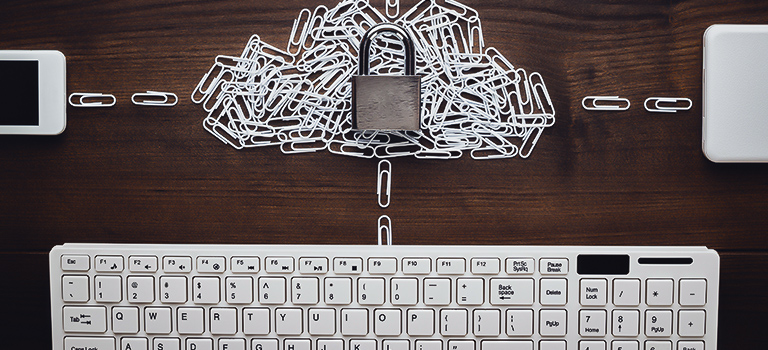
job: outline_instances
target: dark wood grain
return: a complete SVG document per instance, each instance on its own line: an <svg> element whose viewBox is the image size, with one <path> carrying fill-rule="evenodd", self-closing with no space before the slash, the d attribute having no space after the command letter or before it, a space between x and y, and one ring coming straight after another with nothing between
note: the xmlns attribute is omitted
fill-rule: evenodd
<svg viewBox="0 0 768 350"><path fill-rule="evenodd" d="M530 159L428 161L412 159L393 159L393 204L384 210L375 203L376 160L346 158L326 152L287 156L274 147L236 151L206 133L201 124L206 113L188 97L217 54L239 55L252 33L281 48L286 45L293 20L303 7L334 6L336 1L62 1L4 2L0 11L0 49L60 49L68 58L68 91L113 92L119 103L110 109L68 109L68 129L58 137L0 136L0 260L9 272L0 289L23 322L11 324L12 344L49 349L46 252L55 244L74 242L272 243L368 244L375 242L376 220L382 213L392 217L396 244L532 244L705 245L723 252L719 349L764 348L761 330L766 329L768 238L768 164L723 165L710 163L701 153L701 46L703 31L713 23L768 23L768 3L761 1L529 1L463 0L480 12L486 45L495 47L516 66L541 73L555 104L557 123L543 133ZM682 96L695 101L692 110L672 115L647 113L640 104L648 96ZM631 110L619 113L584 111L579 102L586 95L620 95L633 101ZM129 95L148 90L172 91L180 95L180 104L170 109L133 107Z"/></svg>

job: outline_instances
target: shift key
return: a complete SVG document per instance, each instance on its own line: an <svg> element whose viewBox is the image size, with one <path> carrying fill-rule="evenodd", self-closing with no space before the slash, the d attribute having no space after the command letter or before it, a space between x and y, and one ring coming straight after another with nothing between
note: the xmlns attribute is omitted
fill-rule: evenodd
<svg viewBox="0 0 768 350"><path fill-rule="evenodd" d="M105 333L106 329L106 308L102 306L92 306L88 307L84 306L65 306L63 309L63 327L65 332ZM70 347L65 348L70 349Z"/></svg>

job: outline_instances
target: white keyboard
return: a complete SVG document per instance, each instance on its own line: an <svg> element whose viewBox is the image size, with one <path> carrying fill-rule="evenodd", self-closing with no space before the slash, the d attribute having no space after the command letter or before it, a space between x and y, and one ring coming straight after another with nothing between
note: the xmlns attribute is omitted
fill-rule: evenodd
<svg viewBox="0 0 768 350"><path fill-rule="evenodd" d="M566 350L717 350L719 255L703 247L459 246L215 245L64 244L49 252L53 350Z"/></svg>

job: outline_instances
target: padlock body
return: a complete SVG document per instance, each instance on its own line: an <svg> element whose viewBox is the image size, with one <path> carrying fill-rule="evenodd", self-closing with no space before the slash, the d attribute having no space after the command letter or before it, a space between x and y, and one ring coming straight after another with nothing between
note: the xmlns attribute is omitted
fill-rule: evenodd
<svg viewBox="0 0 768 350"><path fill-rule="evenodd" d="M417 75L411 76L367 75L365 76L352 76L352 119L353 129L362 130L420 130L421 77Z"/></svg>

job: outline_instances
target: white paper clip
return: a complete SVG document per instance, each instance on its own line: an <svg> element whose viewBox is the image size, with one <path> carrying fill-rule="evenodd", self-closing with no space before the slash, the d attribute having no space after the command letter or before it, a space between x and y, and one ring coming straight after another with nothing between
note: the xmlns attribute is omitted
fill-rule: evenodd
<svg viewBox="0 0 768 350"><path fill-rule="evenodd" d="M386 237L386 245L392 245L392 223L390 218L386 215L381 215L378 220L378 245L385 245L382 244L384 236Z"/></svg>
<svg viewBox="0 0 768 350"><path fill-rule="evenodd" d="M628 110L631 104L629 100L625 98L619 98L619 96L588 96L582 99L582 105L584 109L589 110L602 110L621 111ZM626 107L622 107L621 105L617 104L598 104L598 102L609 103L626 103ZM588 106L586 102L591 100L591 106Z"/></svg>
<svg viewBox="0 0 768 350"><path fill-rule="evenodd" d="M377 190L378 202L381 208L385 208L389 206L390 202L391 185L392 177L392 166L390 162L386 160L381 160L378 164ZM385 176L386 178L385 188L382 192L382 183ZM381 195L385 192L383 196Z"/></svg>
<svg viewBox="0 0 768 350"><path fill-rule="evenodd" d="M145 93L137 93L132 95L131 100L135 105L154 106L172 107L176 105L178 101L177 95L173 93L152 91L148 91ZM161 98L158 100L153 98Z"/></svg>
<svg viewBox="0 0 768 350"><path fill-rule="evenodd" d="M115 96L110 94L94 93L72 93L68 99L69 104L74 107L111 107L115 105L116 101ZM91 98L107 98L112 99L110 103L105 104L101 101L89 102L84 101ZM73 97L78 97L77 102L73 102Z"/></svg>
<svg viewBox="0 0 768 350"><path fill-rule="evenodd" d="M691 100L687 98L680 98L658 97L650 97L645 100L644 105L645 109L650 112L675 113L680 110L688 110L692 108L693 104ZM671 104L676 104L671 106L660 106L660 103ZM687 106L677 106L677 104L684 103L682 102L687 102ZM648 103L650 101L656 101L652 103L653 108L649 108Z"/></svg>

